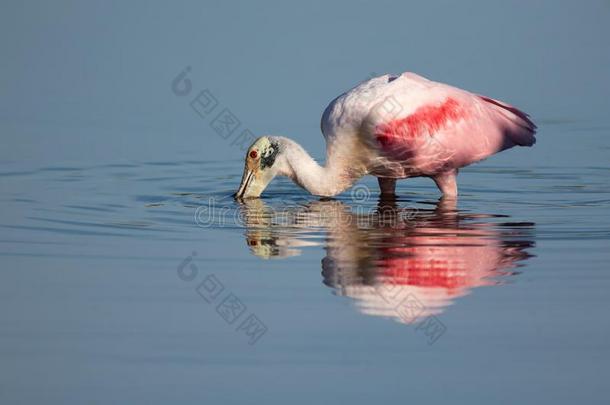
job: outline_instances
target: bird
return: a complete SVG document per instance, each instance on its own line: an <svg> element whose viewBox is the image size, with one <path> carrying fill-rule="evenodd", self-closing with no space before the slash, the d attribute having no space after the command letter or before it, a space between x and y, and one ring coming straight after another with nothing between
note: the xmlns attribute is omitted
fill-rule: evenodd
<svg viewBox="0 0 610 405"><path fill-rule="evenodd" d="M435 182L443 197L456 199L458 194L457 177L459 169L482 160L498 152L517 146L533 146L536 141L535 135L537 127L527 114L507 103L446 84L433 81L412 72L406 72L399 75L386 74L366 80L332 100L322 115L321 130L326 142L326 163L319 165L297 142L282 136L264 135L255 140L246 152L244 169L240 185L234 196L238 199L259 197L275 176L286 176L313 195L321 197L333 197L348 189L366 174L377 177L381 196L395 196L397 180L415 177L429 177Z"/></svg>

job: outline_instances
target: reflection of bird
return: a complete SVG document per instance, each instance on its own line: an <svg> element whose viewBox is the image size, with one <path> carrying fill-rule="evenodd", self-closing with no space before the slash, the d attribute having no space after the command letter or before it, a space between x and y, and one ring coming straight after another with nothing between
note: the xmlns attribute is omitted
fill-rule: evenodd
<svg viewBox="0 0 610 405"><path fill-rule="evenodd" d="M290 227L295 219L289 218L287 211L281 211L277 212L271 209L261 199L249 199L242 205L242 218L247 227L247 243L253 254L264 259L280 258L299 255L302 251L298 248L315 245L317 244L296 236L294 233L305 227ZM292 237L278 237L278 233L285 229L293 235Z"/></svg>
<svg viewBox="0 0 610 405"><path fill-rule="evenodd" d="M261 256L299 254L288 247L307 242L311 245L311 232L322 228L326 233L325 247L327 256L322 260L322 272L324 283L340 294L355 299L360 311L367 314L390 317L404 323L410 323L417 318L440 313L457 298L467 294L474 288L498 283L498 277L512 273L510 269L518 266L518 262L531 256L526 250L534 245L530 223L497 223L497 216L459 213L444 200L433 210L399 209L393 200L382 199L373 213L354 213L344 204L338 201L317 201L290 213L293 219L281 224L275 219L278 215L287 218L286 211L274 212L257 199L244 202L248 244L254 253ZM256 218L256 223L249 223L248 218ZM265 249L258 248L264 243Z"/></svg>
<svg viewBox="0 0 610 405"><path fill-rule="evenodd" d="M364 82L333 100L323 113L321 126L327 145L326 166L320 166L295 142L285 137L264 136L256 140L248 150L245 160L245 169L236 197L258 197L276 175L287 176L314 195L333 196L348 188L361 177L367 174L377 176L382 194L394 194L396 179L422 176L431 177L445 196L457 196L456 176L458 169L516 145L529 147L535 143L534 135L536 127L526 114L505 103L443 84L431 81L412 73L405 73L399 76L385 75Z"/></svg>

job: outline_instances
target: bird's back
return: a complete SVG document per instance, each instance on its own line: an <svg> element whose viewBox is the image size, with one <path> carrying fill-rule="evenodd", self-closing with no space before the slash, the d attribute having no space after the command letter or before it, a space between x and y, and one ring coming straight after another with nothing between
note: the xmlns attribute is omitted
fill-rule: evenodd
<svg viewBox="0 0 610 405"><path fill-rule="evenodd" d="M505 103L444 84L428 80L413 73L404 73L399 76L384 75L364 82L333 100L324 112L321 125L330 152L350 149L349 154L366 166L368 172L375 175L392 177L429 176L447 169L458 168L480 160L500 151L516 145L530 146L535 143L534 135L536 127L526 114Z"/></svg>

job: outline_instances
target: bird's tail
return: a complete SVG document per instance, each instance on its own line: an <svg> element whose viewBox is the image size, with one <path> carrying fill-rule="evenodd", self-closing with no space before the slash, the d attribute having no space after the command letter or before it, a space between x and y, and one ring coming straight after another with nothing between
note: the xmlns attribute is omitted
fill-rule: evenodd
<svg viewBox="0 0 610 405"><path fill-rule="evenodd" d="M536 140L535 135L537 128L534 122L530 119L529 115L520 110L515 107L500 101L484 96L478 96L484 101L492 105L493 109L503 117L507 121L508 127L508 135L515 144L522 146L531 146L535 144Z"/></svg>

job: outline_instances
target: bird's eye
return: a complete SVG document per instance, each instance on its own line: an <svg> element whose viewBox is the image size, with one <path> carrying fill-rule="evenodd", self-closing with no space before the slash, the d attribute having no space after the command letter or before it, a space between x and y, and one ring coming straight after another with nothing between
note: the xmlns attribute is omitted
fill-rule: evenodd
<svg viewBox="0 0 610 405"><path fill-rule="evenodd" d="M249 154L250 158L254 159L257 158L258 155L256 150L251 150Z"/></svg>

